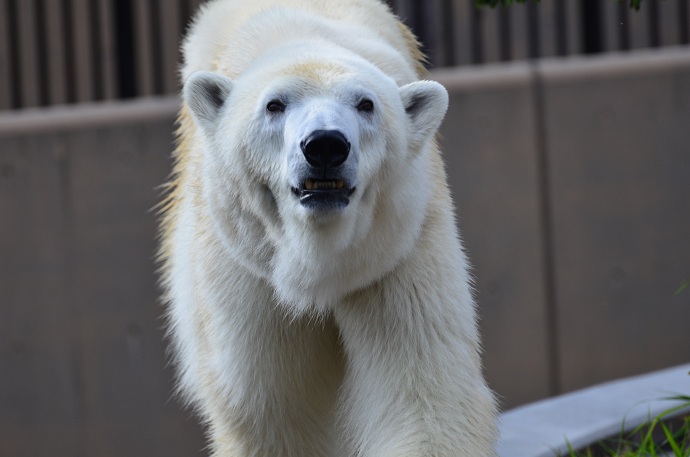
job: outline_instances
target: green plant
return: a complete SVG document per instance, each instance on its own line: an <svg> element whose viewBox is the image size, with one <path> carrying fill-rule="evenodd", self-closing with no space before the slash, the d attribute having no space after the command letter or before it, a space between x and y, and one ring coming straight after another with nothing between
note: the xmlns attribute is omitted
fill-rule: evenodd
<svg viewBox="0 0 690 457"><path fill-rule="evenodd" d="M596 457L600 456L617 457L690 457L690 415L686 415L674 421L668 421L679 412L690 407L690 395L677 395L663 399L683 402L682 403L665 411L629 432L622 432L619 438L591 446L581 451L575 451L568 441L569 457ZM621 427L625 430L625 422Z"/></svg>

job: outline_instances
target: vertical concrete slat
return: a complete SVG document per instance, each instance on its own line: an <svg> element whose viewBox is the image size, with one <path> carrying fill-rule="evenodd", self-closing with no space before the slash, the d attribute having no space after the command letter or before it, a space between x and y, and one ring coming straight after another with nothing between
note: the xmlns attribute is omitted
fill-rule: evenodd
<svg viewBox="0 0 690 457"><path fill-rule="evenodd" d="M194 17L196 13L199 8L205 1L206 0L186 0L189 6L189 11L191 12L191 16ZM397 0L395 3L398 4Z"/></svg>
<svg viewBox="0 0 690 457"><path fill-rule="evenodd" d="M491 8L487 7L483 7L481 11L482 19L482 35L484 63L497 62L501 60L500 45L501 47L501 34L502 32L499 27L499 7Z"/></svg>
<svg viewBox="0 0 690 457"><path fill-rule="evenodd" d="M681 363L690 359L690 347L687 343L687 323L690 319L687 297L675 296L674 292L687 275L690 262L690 245L685 241L690 223L690 201L687 197L690 163L687 146L690 141L690 59L687 55L674 61L655 58L632 60L626 55L602 63L582 61L578 66L561 67L544 65L545 97L549 160L551 165L556 284L561 355L561 380L566 391L617 378Z"/></svg>
<svg viewBox="0 0 690 457"><path fill-rule="evenodd" d="M74 64L75 92L76 102L80 103L93 101L95 98L94 70L95 66L93 45L94 41L91 31L91 21L98 21L98 17L93 17L89 0L72 0L72 24Z"/></svg>
<svg viewBox="0 0 690 457"><path fill-rule="evenodd" d="M455 65L467 65L471 64L471 48L472 44L471 31L471 26L470 22L471 18L467 0L452 0L452 28L454 43L454 53Z"/></svg>
<svg viewBox="0 0 690 457"><path fill-rule="evenodd" d="M425 4L426 12L425 19L426 23L425 27L427 35L433 37L430 43L433 47L434 63L434 67L441 67L452 66L454 62L454 54L453 25L451 21L452 12L451 5L451 0L443 0L435 2L430 2Z"/></svg>
<svg viewBox="0 0 690 457"><path fill-rule="evenodd" d="M151 32L151 22L152 6L150 0L134 0L133 5L134 44L135 49L136 75L137 96L150 96L154 94L155 90L155 84L154 82L155 74L154 70L155 60L153 53L153 38Z"/></svg>
<svg viewBox="0 0 690 457"><path fill-rule="evenodd" d="M619 23L618 10L618 3L611 1L605 1L600 4L602 31L602 51L607 52L616 51L620 49L619 36L619 29L623 25Z"/></svg>
<svg viewBox="0 0 690 457"><path fill-rule="evenodd" d="M645 2L643 1L639 10L630 10L628 15L630 35L630 48L635 49L648 48L650 43L648 17L649 11L649 2Z"/></svg>
<svg viewBox="0 0 690 457"><path fill-rule="evenodd" d="M46 25L47 69L47 76L48 103L52 105L63 104L67 102L68 94L68 86L67 81L68 75L66 51L70 43L67 43L64 24L65 18L64 9L61 1L55 0L46 0L44 3L44 21Z"/></svg>
<svg viewBox="0 0 690 457"><path fill-rule="evenodd" d="M556 13L556 8L553 0L546 2L539 2L536 6L538 12L539 28L539 38L540 52L539 57L549 57L557 55L557 48Z"/></svg>
<svg viewBox="0 0 690 457"><path fill-rule="evenodd" d="M582 21L581 6L581 2L565 0L564 4L565 6L567 29L567 55L574 55L581 54L583 50L582 35L582 29L581 25Z"/></svg>
<svg viewBox="0 0 690 457"><path fill-rule="evenodd" d="M679 4L679 20L678 18L679 29L683 30L683 36L681 36L681 44L686 44L690 43L690 7L690 0L679 0L685 2L682 9ZM684 27L680 26L684 23Z"/></svg>
<svg viewBox="0 0 690 457"><path fill-rule="evenodd" d="M7 14L0 14L0 110L11 109L13 101L12 98L12 93L15 82L13 80L11 69L11 46L14 44L10 37L10 28L9 19ZM0 0L0 11L4 12L8 11L8 0Z"/></svg>
<svg viewBox="0 0 690 457"><path fill-rule="evenodd" d="M20 80L18 89L21 95L21 101L22 107L34 107L40 105L40 80L38 42L39 38L37 26L37 9L34 0L24 0L16 3L18 18L17 24L18 36L19 41L16 45L19 58L19 76Z"/></svg>
<svg viewBox="0 0 690 457"><path fill-rule="evenodd" d="M404 21L410 27L415 19L412 17L413 7L411 0L394 0L394 8L400 19ZM202 3L201 1L196 3Z"/></svg>
<svg viewBox="0 0 690 457"><path fill-rule="evenodd" d="M659 17L660 45L663 46L675 45L680 44L680 28L679 17L680 11L678 2L666 1L658 2L659 13Z"/></svg>
<svg viewBox="0 0 690 457"><path fill-rule="evenodd" d="M548 396L550 375L543 256L540 221L540 197L538 193L538 167L535 108L530 66L524 64L511 64L511 70L506 72L488 67L477 69L435 71L433 77L448 87L451 98L449 110L440 131L449 180L458 212L459 228L474 270L483 342L485 371L489 384L499 394L503 407L508 408Z"/></svg>
<svg viewBox="0 0 690 457"><path fill-rule="evenodd" d="M511 53L512 60L523 60L529 58L528 41L528 30L527 10L522 4L517 7L513 7L509 8L511 27L510 39Z"/></svg>
<svg viewBox="0 0 690 457"><path fill-rule="evenodd" d="M118 44L116 39L114 9L117 5L111 0L97 0L99 16L98 19L99 28L98 28L100 48L99 54L100 58L98 64L100 68L102 95L103 99L107 100L111 100L116 98L118 94L118 77L117 46Z"/></svg>
<svg viewBox="0 0 690 457"><path fill-rule="evenodd" d="M174 0L164 6L160 11L162 52L162 70L163 93L172 94L177 92L179 87L178 78L179 48L179 44L182 33L182 19L180 16L181 9L178 0Z"/></svg>

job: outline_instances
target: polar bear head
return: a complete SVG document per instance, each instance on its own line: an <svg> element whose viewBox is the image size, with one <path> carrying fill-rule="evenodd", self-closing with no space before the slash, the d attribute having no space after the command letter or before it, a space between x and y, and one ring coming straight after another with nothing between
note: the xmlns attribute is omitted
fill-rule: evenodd
<svg viewBox="0 0 690 457"><path fill-rule="evenodd" d="M183 97L198 126L200 176L203 199L209 208L213 223L231 256L271 282L279 301L293 310L326 309L347 294L372 283L394 267L411 250L423 222L426 207L433 190L429 150L448 105L447 91L436 82L419 81L399 86L393 79L367 60L338 48L297 46L277 53L264 55L233 79L220 73L196 72L185 83Z"/></svg>

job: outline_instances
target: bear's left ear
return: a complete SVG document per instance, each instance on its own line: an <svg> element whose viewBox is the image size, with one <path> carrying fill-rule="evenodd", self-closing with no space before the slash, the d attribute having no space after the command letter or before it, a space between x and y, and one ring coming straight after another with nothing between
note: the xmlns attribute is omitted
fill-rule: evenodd
<svg viewBox="0 0 690 457"><path fill-rule="evenodd" d="M439 127L445 115L448 105L448 95L447 91L441 84L431 81L418 81L402 86L399 90L403 105L412 125L411 140L415 148L419 148L435 134Z"/></svg>
<svg viewBox="0 0 690 457"><path fill-rule="evenodd" d="M192 74L184 84L183 93L183 97L190 109L195 119L202 127L207 128L214 126L218 119L221 110L232 90L233 84L232 80L226 76L215 73L199 71Z"/></svg>

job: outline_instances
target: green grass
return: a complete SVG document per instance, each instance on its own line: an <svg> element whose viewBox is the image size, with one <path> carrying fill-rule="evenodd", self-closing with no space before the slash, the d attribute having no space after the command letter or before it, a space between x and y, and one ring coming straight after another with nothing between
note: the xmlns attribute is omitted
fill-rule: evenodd
<svg viewBox="0 0 690 457"><path fill-rule="evenodd" d="M664 457L668 456L677 457L690 457L690 414L671 420L682 409L690 407L690 395L677 395L663 399L679 401L684 403L667 410L629 432L622 432L618 438L599 443L582 450L576 452L568 442L569 457ZM625 422L621 428L625 429Z"/></svg>

